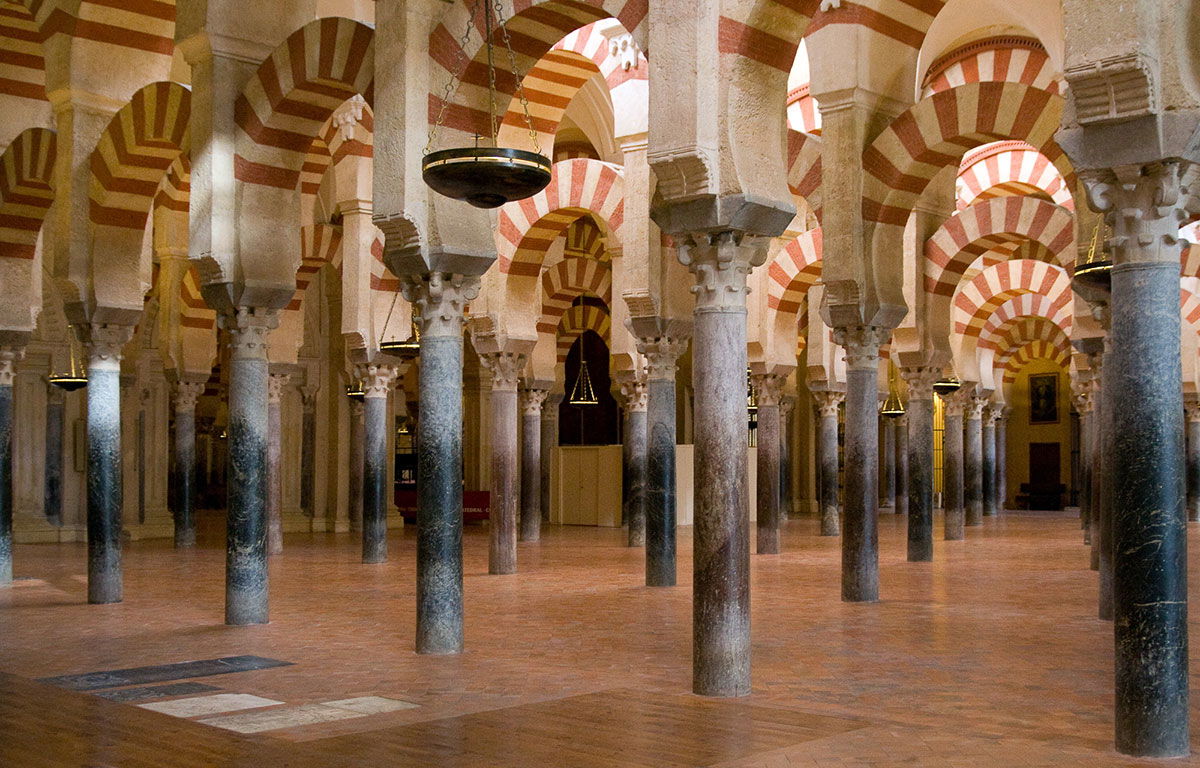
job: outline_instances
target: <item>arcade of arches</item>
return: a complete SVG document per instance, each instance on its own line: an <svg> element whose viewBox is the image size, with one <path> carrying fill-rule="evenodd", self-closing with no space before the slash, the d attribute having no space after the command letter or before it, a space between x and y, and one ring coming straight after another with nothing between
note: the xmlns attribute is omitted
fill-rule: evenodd
<svg viewBox="0 0 1200 768"><path fill-rule="evenodd" d="M0 0L0 689L0 763L6 766L417 765L1086 765L1189 754L1188 540L1200 527L1200 196L1200 4L1195 1L956 0L511 0L494 63L499 116L489 122L489 55L468 0ZM543 152L554 162L548 188L488 211L437 195L422 182L422 148L465 145L493 133L499 145Z"/></svg>

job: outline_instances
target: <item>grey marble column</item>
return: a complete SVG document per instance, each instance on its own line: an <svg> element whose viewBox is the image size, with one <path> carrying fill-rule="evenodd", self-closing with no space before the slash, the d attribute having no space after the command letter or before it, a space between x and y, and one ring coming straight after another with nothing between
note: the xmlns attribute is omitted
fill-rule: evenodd
<svg viewBox="0 0 1200 768"><path fill-rule="evenodd" d="M691 324L685 321L652 317L632 317L629 324L637 340L638 350L646 360L647 392L647 427L645 513L646 517L645 574L647 586L676 586L676 384L675 375L677 358L686 351L691 332Z"/></svg>
<svg viewBox="0 0 1200 768"><path fill-rule="evenodd" d="M1104 409L1103 366L1103 342L1101 338L1097 347L1087 354L1092 375L1093 418L1091 450L1091 481L1092 513L1090 523L1090 540L1091 544L1090 561L1090 569L1099 572L1101 568L1102 529L1105 525L1106 516L1104 507L1106 494L1104 468L1104 456L1108 444L1107 440Z"/></svg>
<svg viewBox="0 0 1200 768"><path fill-rule="evenodd" d="M879 598L878 535L877 513L879 468L878 411L878 349L891 332L873 325L834 329L835 341L846 350L847 386L845 413L845 495L842 540L842 600L848 602L876 602Z"/></svg>
<svg viewBox="0 0 1200 768"><path fill-rule="evenodd" d="M693 692L709 696L741 696L750 693L751 674L749 558L747 472L747 278L752 268L765 261L768 241L730 231L715 233L696 233L679 251L680 259L695 275L694 343L692 348L695 419L693 585Z"/></svg>
<svg viewBox="0 0 1200 768"><path fill-rule="evenodd" d="M267 520L268 381L267 335L279 323L277 310L238 308L235 314L219 314L218 321L229 336L228 432L228 508L226 564L226 625L266 624L269 619L269 597L266 540Z"/></svg>
<svg viewBox="0 0 1200 768"><path fill-rule="evenodd" d="M984 516L993 516L997 515L996 502L996 459L995 406L990 404L984 407L981 417L981 489L982 511Z"/></svg>
<svg viewBox="0 0 1200 768"><path fill-rule="evenodd" d="M270 373L268 379L267 483L267 551L269 555L280 554L283 549L281 453L282 445L282 417L281 408L284 389L290 377L287 373Z"/></svg>
<svg viewBox="0 0 1200 768"><path fill-rule="evenodd" d="M627 542L629 547L640 547L645 545L646 535L646 516L645 503L647 447L647 408L648 400L646 376L644 369L623 372L619 378L624 405L624 414L622 456L622 497L623 519L627 529Z"/></svg>
<svg viewBox="0 0 1200 768"><path fill-rule="evenodd" d="M174 445L175 452L174 543L176 548L190 548L196 545L195 510L196 461L195 411L198 400L205 390L205 382L185 381L177 382L174 402L175 422Z"/></svg>
<svg viewBox="0 0 1200 768"><path fill-rule="evenodd" d="M559 432L559 408L565 394L551 392L542 407L540 456L541 476L540 482L541 496L541 514L543 524L550 520L553 479L552 472L554 451L558 448Z"/></svg>
<svg viewBox="0 0 1200 768"><path fill-rule="evenodd" d="M837 536L840 532L839 469L838 421L839 407L845 399L844 392L833 390L812 390L819 409L819 432L818 437L820 464L820 481L819 496L821 519L820 536Z"/></svg>
<svg viewBox="0 0 1200 768"><path fill-rule="evenodd" d="M14 415L13 400L13 386L17 361L23 358L23 347L12 345L0 345L0 585L9 585L13 579L13 498L12 475L12 436Z"/></svg>
<svg viewBox="0 0 1200 768"><path fill-rule="evenodd" d="M65 392L59 387L51 385L47 387L47 397L44 487L44 514L50 525L62 526L63 496L63 458L65 411Z"/></svg>
<svg viewBox="0 0 1200 768"><path fill-rule="evenodd" d="M983 511L983 460L982 415L987 402L986 398L978 395L970 395L964 406L965 429L964 434L964 493L965 525L969 527L982 525Z"/></svg>
<svg viewBox="0 0 1200 768"><path fill-rule="evenodd" d="M517 573L517 513L520 501L517 466L518 453L517 416L517 382L526 362L526 351L515 351L516 342L510 342L491 334L473 333L472 338L481 363L491 373L492 383L489 404L491 451L491 494L489 528L489 573L499 575Z"/></svg>
<svg viewBox="0 0 1200 768"><path fill-rule="evenodd" d="M1113 260L1110 308L1111 318L1102 388L1103 470L1110 479L1109 533L1111 540L1115 665L1115 730L1117 750L1128 755L1159 757L1185 756L1189 750L1188 596L1184 469L1182 373L1180 347L1178 228L1185 219L1184 164L1168 161L1102 174L1093 172L1085 176L1091 205L1102 212L1111 231L1107 244Z"/></svg>
<svg viewBox="0 0 1200 768"><path fill-rule="evenodd" d="M1200 521L1200 401L1190 401L1185 405L1186 425L1186 461L1185 465L1187 493L1186 505L1187 509L1187 519L1193 522Z"/></svg>
<svg viewBox="0 0 1200 768"><path fill-rule="evenodd" d="M315 388L304 387L302 391L303 404L301 450L300 504L305 515L310 518L315 517L316 444L316 393Z"/></svg>
<svg viewBox="0 0 1200 768"><path fill-rule="evenodd" d="M896 472L895 435L896 429L893 417L880 416L878 420L882 453L880 461L881 469L880 507L894 512L896 499Z"/></svg>
<svg viewBox="0 0 1200 768"><path fill-rule="evenodd" d="M967 396L960 391L943 396L943 489L944 539L948 541L965 539L965 515L964 450L964 413Z"/></svg>
<svg viewBox="0 0 1200 768"><path fill-rule="evenodd" d="M548 395L550 382L526 382L520 391L519 399L523 422L522 426L521 473L521 500L519 540L533 542L540 541L542 516L541 505L542 497L541 436L542 409Z"/></svg>
<svg viewBox="0 0 1200 768"><path fill-rule="evenodd" d="M755 551L759 554L778 554L781 548L780 539L781 508L780 489L780 434L781 430L780 399L786 376L775 372L756 373L751 375L751 384L754 388L758 410L757 419L756 488L757 503L756 526L757 538Z"/></svg>
<svg viewBox="0 0 1200 768"><path fill-rule="evenodd" d="M933 385L940 375L939 368L919 366L902 368L901 374L908 388L906 443L906 464L907 484L901 491L908 504L907 547L907 561L912 562L930 562L933 557L933 497L934 463L933 428L934 418Z"/></svg>
<svg viewBox="0 0 1200 768"><path fill-rule="evenodd" d="M1003 514L1007 506L1008 494L1007 474L1008 462L1007 435L1007 425L1010 410L1010 406L1000 406L997 413L995 428L996 454L995 464L996 470L995 475L996 509L999 514Z"/></svg>
<svg viewBox="0 0 1200 768"><path fill-rule="evenodd" d="M413 303L420 327L419 402L417 433L418 486L416 618L416 652L424 654L455 654L463 651L462 491L463 487L463 313L465 304L478 295L480 278L434 273L423 276L401 276L403 298Z"/></svg>
<svg viewBox="0 0 1200 768"><path fill-rule="evenodd" d="M387 513L389 497L387 483L389 457L387 449L391 421L388 408L388 397L399 376L398 367L377 361L355 366L355 372L364 393L363 414L364 419L362 509L362 563L373 564L386 562L388 557L387 532Z"/></svg>
<svg viewBox="0 0 1200 768"><path fill-rule="evenodd" d="M361 532L363 517L363 498L365 463L365 398L361 400L351 399L349 403L350 428L349 441L349 458L348 509L349 527L352 532Z"/></svg>
<svg viewBox="0 0 1200 768"><path fill-rule="evenodd" d="M1087 379L1079 375L1072 383L1072 397L1074 406L1080 417L1079 475L1078 485L1080 490L1079 494L1081 525L1084 535L1084 544L1091 545L1092 488L1092 447L1094 427L1092 384L1088 373Z"/></svg>
<svg viewBox="0 0 1200 768"><path fill-rule="evenodd" d="M792 416L797 396L784 394L780 400L780 516L781 522L787 522L791 514L794 502L793 490L792 457Z"/></svg>
<svg viewBox="0 0 1200 768"><path fill-rule="evenodd" d="M89 356L87 396L87 465L88 603L99 604L122 602L123 596L121 545L123 490L121 455L120 368L123 347L132 337L133 329L127 326L92 324L81 328Z"/></svg>
<svg viewBox="0 0 1200 768"><path fill-rule="evenodd" d="M895 469L894 475L895 483L895 514L900 515L907 515L909 508L908 484L909 480L908 430L909 418L907 413L893 418Z"/></svg>
<svg viewBox="0 0 1200 768"><path fill-rule="evenodd" d="M1100 482L1099 515L1099 568L1098 618L1110 621L1114 619L1114 505L1116 485L1112 471L1114 466L1112 452L1117 438L1113 432L1117 408L1112 405L1116 402L1113 381L1114 371L1107 365L1112 355L1111 336L1105 338L1103 349L1103 363L1095 363L1100 383L1096 398L1099 432L1097 463ZM1186 493L1184 482L1182 446L1181 441L1180 472L1177 479L1180 483L1180 514L1182 516ZM1102 322L1107 329L1110 307L1104 307L1101 313ZM1179 423L1182 438L1182 408Z"/></svg>

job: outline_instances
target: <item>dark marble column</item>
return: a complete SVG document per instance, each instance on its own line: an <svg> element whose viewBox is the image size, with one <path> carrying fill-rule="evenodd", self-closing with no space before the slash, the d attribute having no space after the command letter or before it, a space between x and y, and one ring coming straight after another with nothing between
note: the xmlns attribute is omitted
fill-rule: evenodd
<svg viewBox="0 0 1200 768"><path fill-rule="evenodd" d="M933 485L934 473L933 418L934 414L933 385L940 375L939 369L931 367L907 367L900 370L908 388L906 443L906 462L907 484L902 493L908 504L907 555L908 562L932 562L933 552Z"/></svg>
<svg viewBox="0 0 1200 768"><path fill-rule="evenodd" d="M92 324L81 328L89 356L87 396L87 465L88 603L100 604L121 602L123 598L121 547L123 492L121 447L120 367L123 347L132 337L133 329L127 326Z"/></svg>
<svg viewBox="0 0 1200 768"><path fill-rule="evenodd" d="M791 514L794 501L793 494L792 453L791 449L792 439L792 416L796 400L795 395L783 394L780 401L780 518L782 522L787 522Z"/></svg>
<svg viewBox="0 0 1200 768"><path fill-rule="evenodd" d="M205 390L205 382L181 381L176 386L174 406L175 418L174 446L175 452L174 539L175 548L190 548L196 545L195 512L196 459L195 411L198 400Z"/></svg>
<svg viewBox="0 0 1200 768"><path fill-rule="evenodd" d="M1111 322L1103 379L1101 412L1105 445L1103 471L1111 478L1110 531L1111 537L1115 665L1115 730L1117 751L1134 756L1170 757L1187 755L1189 746L1188 601L1184 463L1182 375L1180 341L1178 230L1185 216L1181 179L1186 175L1182 163L1162 162L1111 174L1086 176L1090 203L1105 214L1111 233L1107 245L1112 255Z"/></svg>
<svg viewBox="0 0 1200 768"><path fill-rule="evenodd" d="M754 373L751 377L751 383L754 388L757 408L756 494L757 498L756 529L757 535L756 550L757 554L778 554L781 548L780 541L781 504L779 479L780 475L780 398L786 375L773 373Z"/></svg>
<svg viewBox="0 0 1200 768"><path fill-rule="evenodd" d="M1103 363L1102 338L1099 349L1088 354L1088 358L1092 373L1092 399L1093 405L1091 455L1091 484L1092 512L1090 522L1090 568L1094 571L1100 571L1101 529L1104 518L1104 500L1105 496L1103 462L1106 443L1103 404L1102 369Z"/></svg>
<svg viewBox="0 0 1200 768"><path fill-rule="evenodd" d="M1098 616L1103 619L1112 619L1112 559L1111 516L1112 488L1107 471L1111 449L1110 418L1108 411L1107 339L1096 339L1099 343L1087 350L1088 367L1093 373L1094 441L1092 448L1092 484L1093 510L1091 568L1098 572ZM1105 304L1098 309L1104 327L1108 326L1108 308Z"/></svg>
<svg viewBox="0 0 1200 768"><path fill-rule="evenodd" d="M551 495L553 488L552 468L554 451L558 448L559 432L559 407L565 396L563 393L550 393L542 407L540 459L541 473L540 485L541 493L541 515L543 523L550 521L551 505Z"/></svg>
<svg viewBox="0 0 1200 768"><path fill-rule="evenodd" d="M480 278L434 273L423 276L403 276L401 282L404 298L413 303L420 327L419 400L417 431L418 487L416 618L416 652L424 654L450 654L463 652L462 481L463 369L463 313L465 304L478 295Z"/></svg>
<svg viewBox="0 0 1200 768"><path fill-rule="evenodd" d="M675 375L677 358L686 351L692 328L689 322L653 317L633 317L630 322L640 352L646 360L647 426L645 513L646 517L645 572L647 586L676 586L676 384Z"/></svg>
<svg viewBox="0 0 1200 768"><path fill-rule="evenodd" d="M836 536L840 534L839 504L839 447L838 443L839 407L844 400L845 393L834 390L812 390L819 409L818 437L820 464L820 483L819 494L821 521L820 536Z"/></svg>
<svg viewBox="0 0 1200 768"><path fill-rule="evenodd" d="M349 454L348 513L350 531L357 532L362 530L364 477L365 465L365 399L362 401L351 399L348 405L350 418Z"/></svg>
<svg viewBox="0 0 1200 768"><path fill-rule="evenodd" d="M997 512L996 507L996 460L995 407L990 404L984 407L981 417L981 490L982 510L984 516L995 516Z"/></svg>
<svg viewBox="0 0 1200 768"><path fill-rule="evenodd" d="M47 397L44 486L44 514L48 522L55 526L62 526L63 495L63 458L65 411L65 393L61 388L51 385L47 389Z"/></svg>
<svg viewBox="0 0 1200 768"><path fill-rule="evenodd" d="M899 515L907 515L909 508L908 484L909 480L908 429L909 420L907 413L892 419L894 426L895 484L896 488L895 501L895 512Z"/></svg>
<svg viewBox="0 0 1200 768"><path fill-rule="evenodd" d="M1002 405L998 407L995 428L996 454L995 466L996 470L995 474L996 508L998 513L1003 514L1007 505L1008 495L1007 472L1008 465L1007 428L1010 407Z"/></svg>
<svg viewBox="0 0 1200 768"><path fill-rule="evenodd" d="M696 277L694 318L693 367L695 432L693 582L693 692L709 696L741 696L749 693L751 680L749 546L748 526L746 410L747 388L747 278L752 268L765 260L767 241L732 231L694 234L679 251L680 259Z"/></svg>
<svg viewBox="0 0 1200 768"><path fill-rule="evenodd" d="M983 461L982 414L987 402L986 398L976 395L968 395L964 408L965 429L964 434L964 495L965 525L969 527L982 525L983 511Z"/></svg>
<svg viewBox="0 0 1200 768"><path fill-rule="evenodd" d="M472 333L473 341L482 365L491 373L492 383L489 404L491 459L491 479L489 573L499 575L517 573L517 512L520 501L519 481L517 469L518 450L517 419L517 382L526 362L526 351L514 351L516 342L508 342L491 333Z"/></svg>
<svg viewBox="0 0 1200 768"><path fill-rule="evenodd" d="M543 406L548 396L549 382L526 382L520 391L519 402L523 420L521 434L522 441L521 456L521 503L519 533L519 541L535 542L540 540L542 516L541 426Z"/></svg>
<svg viewBox="0 0 1200 768"><path fill-rule="evenodd" d="M1081 375L1072 381L1072 400L1080 418L1079 475L1078 485L1080 490L1079 495L1081 526L1084 533L1084 544L1091 545L1092 485L1092 448L1094 428L1092 385L1089 372L1086 379Z"/></svg>
<svg viewBox="0 0 1200 768"><path fill-rule="evenodd" d="M943 397L943 490L944 540L961 540L965 539L964 472L964 413L967 396L960 391Z"/></svg>
<svg viewBox="0 0 1200 768"><path fill-rule="evenodd" d="M894 512L896 503L896 469L895 438L896 426L893 418L880 415L879 420L880 439L882 451L880 462L882 471L880 494L880 507Z"/></svg>
<svg viewBox="0 0 1200 768"><path fill-rule="evenodd" d="M281 456L282 442L282 417L281 408L284 389L290 377L287 373L270 373L268 381L267 484L267 518L268 522L267 543L267 551L269 555L280 554L283 549Z"/></svg>
<svg viewBox="0 0 1200 768"><path fill-rule="evenodd" d="M300 499L300 505L305 515L310 518L315 517L316 441L316 390L306 387L302 391L303 404L302 427Z"/></svg>
<svg viewBox="0 0 1200 768"><path fill-rule="evenodd" d="M0 585L9 585L13 579L13 499L12 476L12 436L14 415L13 400L13 387L16 365L23 356L23 347L8 345L0 345Z"/></svg>
<svg viewBox="0 0 1200 768"><path fill-rule="evenodd" d="M268 395L269 369L267 355L267 335L278 323L277 310L238 308L235 314L220 314L217 319L229 335L228 432L228 502L225 624L242 625L267 623L269 619L269 598L266 543Z"/></svg>
<svg viewBox="0 0 1200 768"><path fill-rule="evenodd" d="M1187 498L1186 503L1188 520L1193 522L1200 521L1200 401L1189 401L1186 405L1185 411L1186 417L1186 474Z"/></svg>
<svg viewBox="0 0 1200 768"><path fill-rule="evenodd" d="M400 373L395 366L377 361L356 366L355 372L364 393L363 407L364 419L362 515L362 561L368 564L387 562L387 513L389 497L387 479L389 457L387 448L391 421L388 408L388 398Z"/></svg>
<svg viewBox="0 0 1200 768"><path fill-rule="evenodd" d="M622 449L622 502L623 520L627 528L627 542L629 547L640 547L645 545L646 535L646 512L645 508L647 441L647 384L644 370L623 372L620 377L620 386L624 404L623 442Z"/></svg>
<svg viewBox="0 0 1200 768"><path fill-rule="evenodd" d="M890 330L875 325L834 329L834 339L845 349L847 366L847 387L845 411L845 495L842 540L842 600L848 602L876 602L879 598L878 533L877 515L879 464L878 447L878 355L880 345L888 338Z"/></svg>

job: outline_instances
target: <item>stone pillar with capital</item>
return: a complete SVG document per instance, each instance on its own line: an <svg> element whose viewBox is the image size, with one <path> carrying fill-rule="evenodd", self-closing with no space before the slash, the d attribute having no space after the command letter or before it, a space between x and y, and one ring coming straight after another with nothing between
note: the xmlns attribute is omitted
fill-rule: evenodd
<svg viewBox="0 0 1200 768"><path fill-rule="evenodd" d="M363 405L363 436L362 449L363 463L362 486L362 562L370 564L387 562L387 516L388 496L387 491L389 419L388 397L399 376L399 369L394 365L377 361L355 365L355 373L364 394Z"/></svg>
<svg viewBox="0 0 1200 768"><path fill-rule="evenodd" d="M893 418L894 425L895 485L895 514L907 516L909 508L909 497L908 493L909 471L908 439L909 433L909 417L906 413Z"/></svg>
<svg viewBox="0 0 1200 768"><path fill-rule="evenodd" d="M550 520L551 508L551 496L553 489L553 455L558 446L559 434L559 408L565 396L564 393L550 392L542 408L540 431L540 463L541 515L543 524Z"/></svg>
<svg viewBox="0 0 1200 768"><path fill-rule="evenodd" d="M195 518L196 456L195 412L197 403L205 388L205 382L183 380L176 383L174 403L175 427L174 438L175 460L174 533L175 548L194 548L196 541Z"/></svg>
<svg viewBox="0 0 1200 768"><path fill-rule="evenodd" d="M646 374L644 370L621 372L618 377L624 408L624 416L622 450L622 496L623 518L627 527L627 546L632 547L646 546L646 510L645 506L647 445L647 411L648 399Z"/></svg>
<svg viewBox="0 0 1200 768"><path fill-rule="evenodd" d="M814 389L813 394L819 410L819 427L820 485L819 491L821 516L820 536L837 536L840 532L839 507L839 447L838 443L839 423L839 408L846 397L843 392L835 390L821 390Z"/></svg>
<svg viewBox="0 0 1200 768"><path fill-rule="evenodd" d="M520 500L517 471L518 436L517 431L517 384L526 361L527 352L503 343L498 344L481 340L481 336L473 333L473 340L482 365L491 374L492 382L489 405L491 436L491 461L492 475L489 526L489 574L511 574L517 572L517 512Z"/></svg>
<svg viewBox="0 0 1200 768"><path fill-rule="evenodd" d="M303 411L302 416L301 461L300 507L307 518L315 518L316 444L316 387L306 386L301 389Z"/></svg>
<svg viewBox="0 0 1200 768"><path fill-rule="evenodd" d="M13 506L12 469L13 387L17 364L24 356L24 344L6 344L0 344L0 585L10 584L13 579Z"/></svg>
<svg viewBox="0 0 1200 768"><path fill-rule="evenodd" d="M988 402L985 396L970 392L964 405L964 492L965 526L970 527L982 525L983 513L983 484L984 464L982 422L983 412Z"/></svg>
<svg viewBox="0 0 1200 768"><path fill-rule="evenodd" d="M997 406L990 402L984 407L981 417L981 498L982 513L986 517L997 515L996 484L997 473L996 466L996 434L995 425L997 417Z"/></svg>
<svg viewBox="0 0 1200 768"><path fill-rule="evenodd" d="M1105 337L1087 351L1089 366L1093 373L1093 406L1095 414L1095 440L1092 447L1092 487L1093 507L1091 569L1098 571L1098 616L1103 619L1112 619L1112 486L1108 472L1109 454L1111 449L1110 416L1108 405L1108 385L1109 369L1107 365L1109 341Z"/></svg>
<svg viewBox="0 0 1200 768"><path fill-rule="evenodd" d="M908 388L907 420L905 454L906 486L901 488L901 498L907 499L907 558L909 562L929 562L933 556L933 490L934 468L933 421L934 412L933 385L939 377L940 369L928 366L903 367L900 372Z"/></svg>
<svg viewBox="0 0 1200 768"><path fill-rule="evenodd" d="M542 483L541 436L542 411L552 383L528 380L523 383L519 393L519 402L522 415L521 478L519 540L533 542L540 541L542 517Z"/></svg>
<svg viewBox="0 0 1200 768"><path fill-rule="evenodd" d="M1007 443L1007 424L1011 409L1008 405L1000 405L996 410L995 433L996 451L995 464L996 469L995 476L996 509L998 513L1003 514L1006 508L1008 496L1007 473L1008 456Z"/></svg>
<svg viewBox="0 0 1200 768"><path fill-rule="evenodd" d="M1185 466L1187 482L1187 499L1186 503L1187 519L1193 522L1200 521L1200 400L1193 399L1185 402L1186 428L1186 461Z"/></svg>
<svg viewBox="0 0 1200 768"><path fill-rule="evenodd" d="M778 554L780 550L780 540L781 504L780 493L781 439L780 399L786 378L783 374L772 372L751 374L751 385L754 389L758 411L757 418L757 432L758 440L756 466L757 513L756 518L757 542L756 550L758 554Z"/></svg>
<svg viewBox="0 0 1200 768"><path fill-rule="evenodd" d="M290 378L289 373L269 373L267 399L268 407L267 454L267 518L268 522L267 543L268 555L280 554L283 550L281 457L282 443L282 399L286 385Z"/></svg>
<svg viewBox="0 0 1200 768"><path fill-rule="evenodd" d="M961 389L943 396L943 486L944 540L952 541L965 539L964 424L964 412L969 395Z"/></svg>
<svg viewBox="0 0 1200 768"><path fill-rule="evenodd" d="M879 596L878 541L877 519L879 456L877 392L879 349L891 333L889 329L877 326L853 326L834 329L835 341L846 350L847 382L845 413L845 495L842 538L842 600L848 602L876 602Z"/></svg>
<svg viewBox="0 0 1200 768"><path fill-rule="evenodd" d="M228 428L228 509L226 563L226 625L262 624L269 622L269 593L267 563L268 419L269 364L267 356L269 332L278 325L278 310L240 307L232 313L218 315L218 322L229 338Z"/></svg>

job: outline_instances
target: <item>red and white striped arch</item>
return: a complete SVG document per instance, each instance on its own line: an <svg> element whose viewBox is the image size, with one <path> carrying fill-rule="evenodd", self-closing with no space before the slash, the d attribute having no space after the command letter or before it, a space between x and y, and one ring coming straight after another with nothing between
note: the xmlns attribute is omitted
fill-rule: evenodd
<svg viewBox="0 0 1200 768"><path fill-rule="evenodd" d="M565 363L572 345L584 333L590 330L598 334L611 350L611 317L606 309L590 304L580 304L569 308L563 315L557 327L557 359L560 364Z"/></svg>
<svg viewBox="0 0 1200 768"><path fill-rule="evenodd" d="M1047 360L1065 369L1069 368L1072 353L1069 345L1038 340L1030 342L1008 354L996 358L995 368L1003 372L1002 381L1007 385L1011 385L1015 381L1021 370L1034 361Z"/></svg>
<svg viewBox="0 0 1200 768"><path fill-rule="evenodd" d="M0 95L39 101L46 101L45 82L45 65L41 34L33 15L23 2L0 2Z"/></svg>
<svg viewBox="0 0 1200 768"><path fill-rule="evenodd" d="M820 221L823 205L820 190L822 177L821 144L820 138L811 134L789 130L787 137L788 187L793 194L804 198Z"/></svg>
<svg viewBox="0 0 1200 768"><path fill-rule="evenodd" d="M342 237L341 229L332 225L321 223L301 227L301 262L296 274L296 291L286 309L297 312L301 307L307 288L316 274L325 264L340 265Z"/></svg>
<svg viewBox="0 0 1200 768"><path fill-rule="evenodd" d="M805 83L789 91L787 99L787 109L788 125L791 130L803 133L816 135L820 133L821 127L821 119L818 104L811 94L811 87L809 83Z"/></svg>
<svg viewBox="0 0 1200 768"><path fill-rule="evenodd" d="M1063 88L1061 75L1038 40L1019 36L1003 36L974 41L958 48L939 58L930 66L923 85L922 97L973 82L1014 82L1045 90L1059 96Z"/></svg>
<svg viewBox="0 0 1200 768"><path fill-rule="evenodd" d="M1068 271L1056 265L1028 260L1015 260L994 265L984 270L972 280L961 287L954 300L954 331L969 337L978 337L988 322L1005 322L1009 317L993 317L1001 307L1012 299L1029 294L1043 297L1049 301L1040 312L1025 312L1021 314L1042 314L1067 328L1071 325L1068 318L1073 310L1071 283Z"/></svg>
<svg viewBox="0 0 1200 768"><path fill-rule="evenodd" d="M803 233L780 250L768 267L769 282L768 293L768 306L780 313L798 314L810 288L820 279L822 269L823 249L822 230L818 228Z"/></svg>
<svg viewBox="0 0 1200 768"><path fill-rule="evenodd" d="M562 316L568 311L575 299L582 295L596 296L610 306L612 300L611 265L587 258L575 257L562 260L542 273L542 309L537 328L540 333L554 333Z"/></svg>
<svg viewBox="0 0 1200 768"><path fill-rule="evenodd" d="M1012 352L1029 342L1044 341L1070 349L1069 330L1071 326L1064 328L1048 317L1040 315L1023 315L1010 318L998 324L990 324L981 332L979 346L982 348L995 350L998 357Z"/></svg>
<svg viewBox="0 0 1200 768"><path fill-rule="evenodd" d="M1061 173L1050 161L1033 147L1022 141L1003 141L983 146L965 154L956 183L957 204L959 211L977 200L1008 195L1043 194L1055 203L1071 211L1075 210L1074 198Z"/></svg>
<svg viewBox="0 0 1200 768"><path fill-rule="evenodd" d="M153 204L153 210L163 207L177 214L185 215L189 213L190 199L190 158L188 154L180 153L178 157L171 163L156 193Z"/></svg>
<svg viewBox="0 0 1200 768"><path fill-rule="evenodd" d="M1061 296L1054 297L1029 293L1023 293L1007 300L998 306L987 319L979 333L979 337L994 336L998 329L1017 318L1028 316L1044 317L1060 327L1069 337L1073 328L1073 297L1068 296L1068 301L1064 304Z"/></svg>
<svg viewBox="0 0 1200 768"><path fill-rule="evenodd" d="M56 136L52 131L42 128L30 128L19 134L0 155L0 258L34 259L37 240L47 213L53 201L53 175L56 158Z"/></svg>
<svg viewBox="0 0 1200 768"><path fill-rule="evenodd" d="M1180 304L1181 308L1181 322L1189 327L1198 334L1200 334L1200 297L1187 288L1181 288Z"/></svg>
<svg viewBox="0 0 1200 768"><path fill-rule="evenodd" d="M201 283L197 268L193 265L185 274L180 285L180 323L183 327L204 330L214 330L216 325L216 315L203 298L200 287Z"/></svg>
<svg viewBox="0 0 1200 768"><path fill-rule="evenodd" d="M516 276L536 277L540 273L544 257L553 242L573 221L589 213L605 225L605 235L618 241L624 218L624 187L623 172L618 166L590 159L574 159L553 164L551 181L547 188L532 197L500 207L497 246L500 272Z"/></svg>
<svg viewBox="0 0 1200 768"><path fill-rule="evenodd" d="M1072 268L1075 257L1074 214L1065 208L1035 197L1021 196L1017 197L999 197L979 201L949 218L926 243L924 266L926 292L947 298L953 295L964 273L978 257L1004 244L1017 244L1028 239L1043 246L1061 267Z"/></svg>

